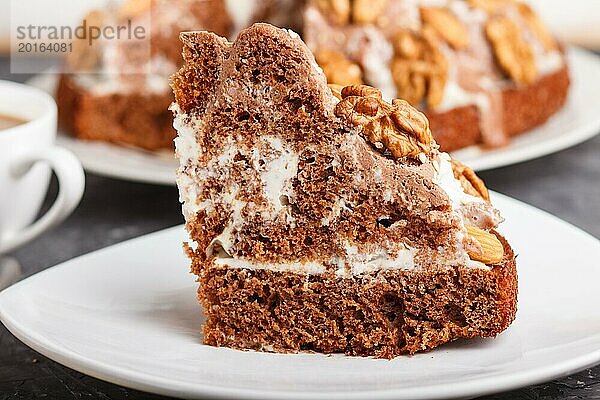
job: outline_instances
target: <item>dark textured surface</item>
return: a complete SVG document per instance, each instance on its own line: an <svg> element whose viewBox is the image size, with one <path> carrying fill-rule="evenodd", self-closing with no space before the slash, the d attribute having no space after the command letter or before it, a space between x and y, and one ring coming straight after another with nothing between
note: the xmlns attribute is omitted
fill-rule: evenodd
<svg viewBox="0 0 600 400"><path fill-rule="evenodd" d="M25 277L63 261L121 241L182 223L176 188L132 183L104 178L88 174L86 192L78 209L59 227L13 253L22 265ZM490 188L541 208L587 231L596 237L600 237L600 135L592 140L554 155L481 174ZM0 399L24 398L111 399L161 399L162 397L138 392L100 381L62 366L38 354L14 338L4 327L0 325ZM600 366L548 383L482 398L498 400L519 399L527 400L582 399L600 399ZM9 76L7 63L0 60L0 77L23 81L27 76ZM48 197L53 197L56 187L54 181Z"/></svg>

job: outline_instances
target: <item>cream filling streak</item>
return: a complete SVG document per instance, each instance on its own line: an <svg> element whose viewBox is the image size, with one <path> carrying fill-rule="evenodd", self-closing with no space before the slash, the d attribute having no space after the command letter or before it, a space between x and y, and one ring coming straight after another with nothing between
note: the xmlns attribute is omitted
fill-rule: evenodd
<svg viewBox="0 0 600 400"><path fill-rule="evenodd" d="M357 247L346 244L346 259L332 258L329 264L334 266L336 275L340 277L359 275L374 272L381 270L410 270L415 269L414 258L417 251L408 247L404 250L399 251L396 257L391 258L383 248L378 252L367 254L359 254ZM260 263L250 260L233 258L224 252L220 252L218 256L214 259L214 264L218 266L226 266L232 268L242 268L252 270L267 270L279 272L289 272L305 274L321 274L327 272L327 267L324 263L314 262L265 263Z"/></svg>

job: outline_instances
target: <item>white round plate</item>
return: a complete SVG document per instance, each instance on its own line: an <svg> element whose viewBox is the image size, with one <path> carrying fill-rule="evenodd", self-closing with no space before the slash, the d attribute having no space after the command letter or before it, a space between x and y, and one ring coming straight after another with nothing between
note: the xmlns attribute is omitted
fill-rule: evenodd
<svg viewBox="0 0 600 400"><path fill-rule="evenodd" d="M494 194L494 200L507 219L502 229L518 252L519 298L517 318L507 330L496 338L454 342L426 353L389 360L316 354L274 354L209 347L202 344L200 307L196 302L196 284L180 246L186 235L181 226L136 239L71 260L18 283L0 293L0 319L14 335L37 351L67 366L98 378L140 390L187 398L210 396L245 398L327 399L425 399L476 396L511 389L544 381L588 367L600 361L600 264L600 241L548 214L506 197Z"/></svg>
<svg viewBox="0 0 600 400"><path fill-rule="evenodd" d="M492 150L485 150L474 146L455 152L454 156L479 171L508 165L542 156L567 148L592 137L600 131L600 115L596 106L600 103L600 58L584 50L570 47L568 53L572 82L572 86L567 103L563 109L542 126L513 139L508 147ZM74 138L63 132L59 132L59 143L77 155L86 170L101 175L135 181L169 185L174 185L177 163L172 154L157 154L133 148L122 147L106 143L83 141ZM56 74L45 74L30 79L29 84L53 93L56 85Z"/></svg>

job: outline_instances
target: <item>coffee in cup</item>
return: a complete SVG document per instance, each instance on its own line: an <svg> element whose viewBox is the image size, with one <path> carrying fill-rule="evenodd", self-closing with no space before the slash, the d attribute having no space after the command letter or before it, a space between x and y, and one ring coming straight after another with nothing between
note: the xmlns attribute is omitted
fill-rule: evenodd
<svg viewBox="0 0 600 400"><path fill-rule="evenodd" d="M27 120L14 116L0 113L0 131L18 126L27 122Z"/></svg>

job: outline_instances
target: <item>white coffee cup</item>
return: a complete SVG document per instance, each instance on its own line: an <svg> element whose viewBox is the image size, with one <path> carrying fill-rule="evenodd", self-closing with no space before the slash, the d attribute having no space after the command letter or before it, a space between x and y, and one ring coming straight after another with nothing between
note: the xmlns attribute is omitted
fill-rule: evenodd
<svg viewBox="0 0 600 400"><path fill-rule="evenodd" d="M57 130L57 107L52 97L38 89L12 82L0 81L0 114L19 118L29 122L5 129L0 129L0 254L7 253L28 242L65 219L78 204L83 194L85 182L82 166L72 153L54 144ZM49 186L51 171L56 174L59 184L59 190L56 200L49 210L36 221L39 212Z"/></svg>

